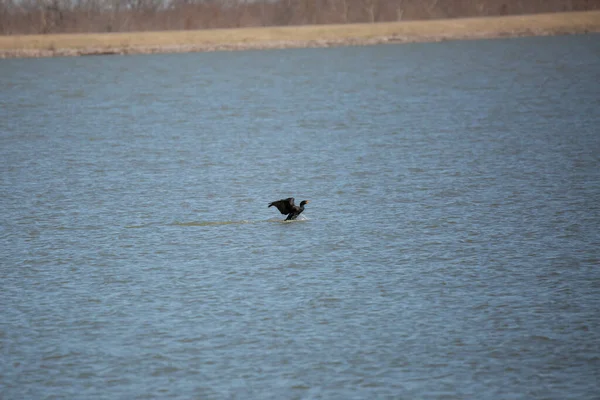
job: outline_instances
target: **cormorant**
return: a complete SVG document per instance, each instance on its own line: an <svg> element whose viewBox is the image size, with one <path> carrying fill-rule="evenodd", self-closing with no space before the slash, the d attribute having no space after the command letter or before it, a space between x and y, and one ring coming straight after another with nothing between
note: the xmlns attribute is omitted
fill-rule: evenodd
<svg viewBox="0 0 600 400"><path fill-rule="evenodd" d="M282 214L287 215L286 221L289 220L295 220L304 210L304 205L309 203L309 200L305 200L300 203L300 206L296 206L294 203L294 198L288 198L282 199L277 201L271 202L268 207L275 206Z"/></svg>

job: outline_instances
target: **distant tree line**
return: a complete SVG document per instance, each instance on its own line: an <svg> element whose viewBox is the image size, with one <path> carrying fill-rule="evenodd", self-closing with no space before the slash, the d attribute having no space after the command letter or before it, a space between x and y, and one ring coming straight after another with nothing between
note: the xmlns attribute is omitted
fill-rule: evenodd
<svg viewBox="0 0 600 400"><path fill-rule="evenodd" d="M528 14L534 13L589 10L600 9L600 0L0 0L0 35L30 34L183 30L221 28L323 24L363 23L466 17Z"/></svg>

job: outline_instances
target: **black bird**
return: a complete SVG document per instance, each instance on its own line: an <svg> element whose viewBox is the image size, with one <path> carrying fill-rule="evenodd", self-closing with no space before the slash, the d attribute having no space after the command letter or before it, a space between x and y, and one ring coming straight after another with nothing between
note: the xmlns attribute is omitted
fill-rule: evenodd
<svg viewBox="0 0 600 400"><path fill-rule="evenodd" d="M295 220L304 210L304 205L309 203L309 201L305 200L300 203L300 206L296 206L294 203L294 198L288 198L282 199L277 201L271 202L268 207L275 206L282 214L287 215L286 221L289 220Z"/></svg>

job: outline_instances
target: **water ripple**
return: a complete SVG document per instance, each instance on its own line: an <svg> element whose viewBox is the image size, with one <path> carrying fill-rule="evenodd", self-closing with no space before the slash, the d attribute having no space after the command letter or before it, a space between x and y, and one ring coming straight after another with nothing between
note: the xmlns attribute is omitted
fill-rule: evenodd
<svg viewBox="0 0 600 400"><path fill-rule="evenodd" d="M0 339L3 357L0 366L0 398L45 398L479 398L593 398L600 390L597 383L599 314L600 174L597 35L281 51L2 61L0 124L1 183L0 188ZM284 195L313 200L299 221L286 222L267 203Z"/></svg>

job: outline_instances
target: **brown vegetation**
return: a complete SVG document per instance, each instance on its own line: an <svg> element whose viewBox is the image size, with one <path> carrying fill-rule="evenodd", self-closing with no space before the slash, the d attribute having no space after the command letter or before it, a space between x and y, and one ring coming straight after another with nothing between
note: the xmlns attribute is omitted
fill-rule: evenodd
<svg viewBox="0 0 600 400"><path fill-rule="evenodd" d="M155 31L302 25L364 23L510 15L518 15L538 13L600 10L600 0L0 0L0 35Z"/></svg>
<svg viewBox="0 0 600 400"><path fill-rule="evenodd" d="M600 32L600 11L578 12L483 18L357 24L320 25L289 27L244 28L185 31L85 34L0 36L0 57L26 57L63 55L114 54L252 49L303 47L318 47L425 41L435 41L452 39L484 38L595 32Z"/></svg>

